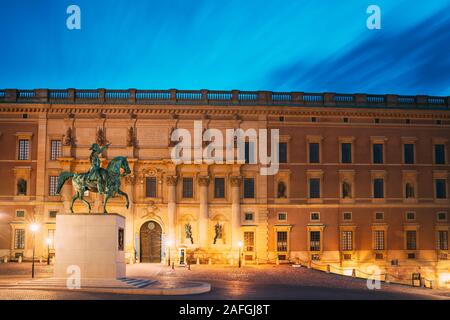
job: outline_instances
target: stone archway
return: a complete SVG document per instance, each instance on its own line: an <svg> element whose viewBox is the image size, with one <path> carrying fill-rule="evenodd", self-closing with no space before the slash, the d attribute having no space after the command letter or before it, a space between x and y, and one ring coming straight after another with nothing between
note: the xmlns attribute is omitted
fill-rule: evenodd
<svg viewBox="0 0 450 320"><path fill-rule="evenodd" d="M140 231L140 261L143 263L160 263L162 258L162 229L160 224L155 221L151 220L146 222L141 226Z"/></svg>

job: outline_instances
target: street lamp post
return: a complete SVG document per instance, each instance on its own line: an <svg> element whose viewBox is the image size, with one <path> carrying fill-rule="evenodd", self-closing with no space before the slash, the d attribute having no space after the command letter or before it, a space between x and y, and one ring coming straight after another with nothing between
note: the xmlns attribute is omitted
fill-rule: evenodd
<svg viewBox="0 0 450 320"><path fill-rule="evenodd" d="M30 231L32 232L33 236L33 242L32 259L32 278L34 278L35 272L35 237L36 233L39 229L39 224L35 223L31 223L33 224L30 224Z"/></svg>
<svg viewBox="0 0 450 320"><path fill-rule="evenodd" d="M241 249L243 245L242 241L238 241L239 255L238 263L238 267L241 268Z"/></svg>
<svg viewBox="0 0 450 320"><path fill-rule="evenodd" d="M50 265L50 248L52 241L52 239L51 238L47 238L46 241L48 251L47 258L47 265Z"/></svg>

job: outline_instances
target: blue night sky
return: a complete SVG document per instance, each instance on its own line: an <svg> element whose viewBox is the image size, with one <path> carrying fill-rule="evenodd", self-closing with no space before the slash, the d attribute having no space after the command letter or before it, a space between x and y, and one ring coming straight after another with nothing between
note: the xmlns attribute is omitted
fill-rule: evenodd
<svg viewBox="0 0 450 320"><path fill-rule="evenodd" d="M120 0L40 0L0 0L0 57L2 62L0 72L0 88L74 88L203 89L223 89L323 92L349 92L450 95L450 1L338 0L307 1L293 0L166 0L162 1ZM381 6L382 30L368 30L366 26L367 7L372 4ZM68 30L66 26L66 9L71 3L81 7L81 30Z"/></svg>

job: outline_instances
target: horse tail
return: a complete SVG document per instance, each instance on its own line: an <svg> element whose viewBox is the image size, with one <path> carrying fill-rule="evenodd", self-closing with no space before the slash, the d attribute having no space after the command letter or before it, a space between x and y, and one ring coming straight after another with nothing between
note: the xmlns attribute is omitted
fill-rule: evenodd
<svg viewBox="0 0 450 320"><path fill-rule="evenodd" d="M70 178L74 176L74 173L68 172L63 172L59 175L58 182L56 193L59 194L65 182Z"/></svg>

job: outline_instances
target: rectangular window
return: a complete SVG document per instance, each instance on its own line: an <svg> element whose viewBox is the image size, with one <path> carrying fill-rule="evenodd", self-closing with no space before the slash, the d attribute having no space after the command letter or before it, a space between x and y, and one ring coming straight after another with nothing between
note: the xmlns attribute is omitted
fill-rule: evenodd
<svg viewBox="0 0 450 320"><path fill-rule="evenodd" d="M436 194L436 198L439 199L445 199L447 198L446 191L446 180L444 179L436 179L435 182Z"/></svg>
<svg viewBox="0 0 450 320"><path fill-rule="evenodd" d="M375 215L375 220L383 220L384 218L384 213L382 212L376 212Z"/></svg>
<svg viewBox="0 0 450 320"><path fill-rule="evenodd" d="M445 231L440 230L439 232L438 230L438 238L437 249L440 250L448 250L448 231L443 230Z"/></svg>
<svg viewBox="0 0 450 320"><path fill-rule="evenodd" d="M52 218L56 218L58 211L52 210L50 211L49 212L49 217Z"/></svg>
<svg viewBox="0 0 450 320"><path fill-rule="evenodd" d="M414 230L409 230L407 231L406 232L406 249L409 250L416 250L416 231Z"/></svg>
<svg viewBox="0 0 450 320"><path fill-rule="evenodd" d="M446 221L447 219L447 212L438 212L437 215L437 220L440 221Z"/></svg>
<svg viewBox="0 0 450 320"><path fill-rule="evenodd" d="M320 231L310 231L310 251L321 251L320 235Z"/></svg>
<svg viewBox="0 0 450 320"><path fill-rule="evenodd" d="M277 234L277 251L280 252L287 252L287 232L285 231L278 231Z"/></svg>
<svg viewBox="0 0 450 320"><path fill-rule="evenodd" d="M215 178L214 181L214 197L217 198L225 198L225 178Z"/></svg>
<svg viewBox="0 0 450 320"><path fill-rule="evenodd" d="M415 220L415 212L407 212L406 215L406 219L410 221Z"/></svg>
<svg viewBox="0 0 450 320"><path fill-rule="evenodd" d="M14 246L15 249L24 249L25 245L25 229L15 229Z"/></svg>
<svg viewBox="0 0 450 320"><path fill-rule="evenodd" d="M313 199L316 198L320 198L320 179L318 178L313 178L309 179L309 197Z"/></svg>
<svg viewBox="0 0 450 320"><path fill-rule="evenodd" d="M184 177L182 181L183 181L182 188L182 192L183 198L193 198L193 178L189 177Z"/></svg>
<svg viewBox="0 0 450 320"><path fill-rule="evenodd" d="M252 178L244 178L244 198L253 198L255 197L254 188L254 179Z"/></svg>
<svg viewBox="0 0 450 320"><path fill-rule="evenodd" d="M319 143L309 143L309 163L319 163L320 161L320 154L319 147L320 147Z"/></svg>
<svg viewBox="0 0 450 320"><path fill-rule="evenodd" d="M61 157L61 145L62 145L60 140L51 140L51 150L50 159L52 160L56 160Z"/></svg>
<svg viewBox="0 0 450 320"><path fill-rule="evenodd" d="M352 213L350 212L344 212L343 215L343 220L347 221L351 221L352 219Z"/></svg>
<svg viewBox="0 0 450 320"><path fill-rule="evenodd" d="M384 180L381 178L377 178L373 180L374 187L373 185L374 191L374 198L380 199L378 198L384 198Z"/></svg>
<svg viewBox="0 0 450 320"><path fill-rule="evenodd" d="M253 252L254 250L254 232L253 232L248 231L244 232L244 245L245 251L249 252Z"/></svg>
<svg viewBox="0 0 450 320"><path fill-rule="evenodd" d="M278 221L287 221L287 214L283 212L279 213L278 214Z"/></svg>
<svg viewBox="0 0 450 320"><path fill-rule="evenodd" d="M404 163L407 164L414 164L414 144L404 144Z"/></svg>
<svg viewBox="0 0 450 320"><path fill-rule="evenodd" d="M434 146L435 164L445 164L445 145L443 144L435 144Z"/></svg>
<svg viewBox="0 0 450 320"><path fill-rule="evenodd" d="M383 144L378 144L376 143L372 145L373 151L373 163L376 164L382 164L383 162Z"/></svg>
<svg viewBox="0 0 450 320"><path fill-rule="evenodd" d="M288 153L287 147L287 143L285 142L280 142L279 145L279 163L287 163L287 151Z"/></svg>
<svg viewBox="0 0 450 320"><path fill-rule="evenodd" d="M245 221L253 221L253 213L249 212L245 213Z"/></svg>
<svg viewBox="0 0 450 320"><path fill-rule="evenodd" d="M352 251L353 249L353 231L343 231L342 234L342 240L341 238L342 243L341 243L343 252L344 251Z"/></svg>
<svg viewBox="0 0 450 320"><path fill-rule="evenodd" d="M310 215L310 220L313 221L319 221L320 219L320 214L317 212L312 212Z"/></svg>
<svg viewBox="0 0 450 320"><path fill-rule="evenodd" d="M47 246L48 244L49 249L53 250L55 247L55 229L49 229L48 232L48 241Z"/></svg>
<svg viewBox="0 0 450 320"><path fill-rule="evenodd" d="M341 162L344 163L352 163L351 149L352 145L351 143L342 143L341 146Z"/></svg>
<svg viewBox="0 0 450 320"><path fill-rule="evenodd" d="M147 198L156 198L157 196L157 182L156 177L146 177L146 187L145 194Z"/></svg>
<svg viewBox="0 0 450 320"><path fill-rule="evenodd" d="M57 195L56 191L57 191L58 180L58 176L50 176L49 179L49 195L51 196L55 196Z"/></svg>
<svg viewBox="0 0 450 320"><path fill-rule="evenodd" d="M378 230L374 231L374 250L385 250L385 234L384 230Z"/></svg>
<svg viewBox="0 0 450 320"><path fill-rule="evenodd" d="M16 213L16 217L19 218L24 218L25 216L25 211L23 210L17 210Z"/></svg>
<svg viewBox="0 0 450 320"><path fill-rule="evenodd" d="M29 140L25 139L20 139L19 141L18 160L29 160Z"/></svg>

